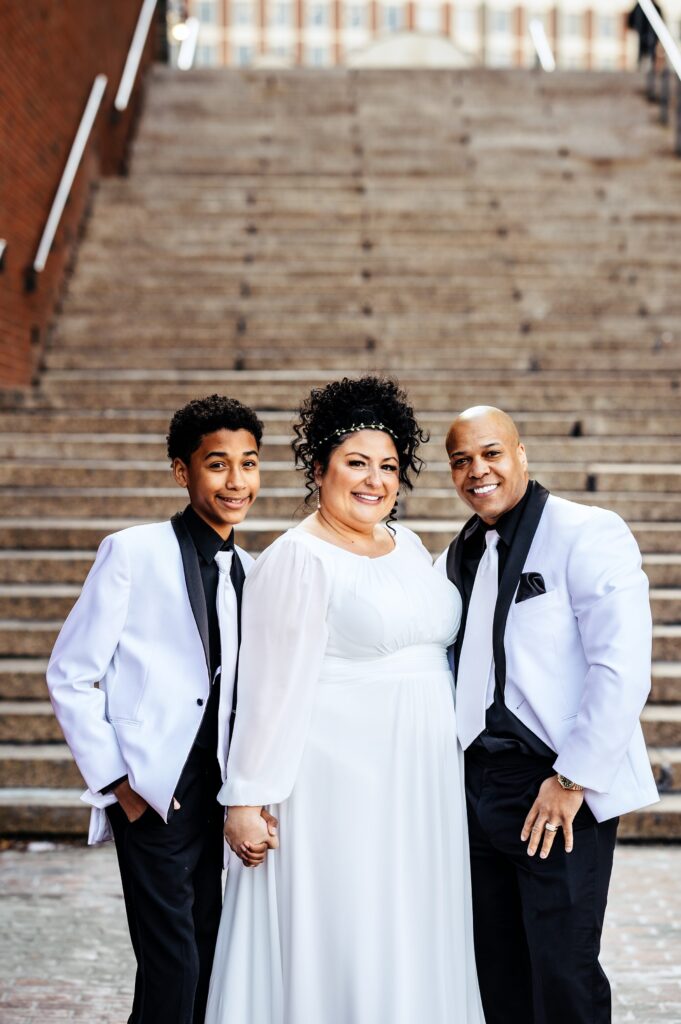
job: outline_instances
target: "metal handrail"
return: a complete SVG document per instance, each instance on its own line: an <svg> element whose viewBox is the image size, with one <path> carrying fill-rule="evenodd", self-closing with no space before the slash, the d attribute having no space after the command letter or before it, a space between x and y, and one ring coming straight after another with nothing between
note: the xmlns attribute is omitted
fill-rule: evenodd
<svg viewBox="0 0 681 1024"><path fill-rule="evenodd" d="M142 5L114 102L115 111L122 112L127 108L132 92L149 31L153 18L157 0L144 0Z"/></svg>
<svg viewBox="0 0 681 1024"><path fill-rule="evenodd" d="M34 273L43 272L67 200L106 89L108 79L106 75L98 74L94 80L88 100L79 125L43 231L32 267Z"/></svg>
<svg viewBox="0 0 681 1024"><path fill-rule="evenodd" d="M677 76L676 101L676 125L675 154L681 157L681 53L667 26L651 0L638 0L641 9L645 15L663 48L670 64ZM660 107L660 121L666 124L668 120L670 100L669 71L666 67L661 76ZM653 60L651 64L650 73L652 77L648 87L648 95L655 99L654 80L655 69Z"/></svg>
<svg viewBox="0 0 681 1024"><path fill-rule="evenodd" d="M656 9L652 0L638 0L640 6L650 23L666 53L668 58L678 77L681 79L681 53L663 19Z"/></svg>
<svg viewBox="0 0 681 1024"><path fill-rule="evenodd" d="M538 61L542 69L547 72L552 72L556 70L556 62L546 32L543 22L537 18L532 18L529 23L529 33L535 48Z"/></svg>

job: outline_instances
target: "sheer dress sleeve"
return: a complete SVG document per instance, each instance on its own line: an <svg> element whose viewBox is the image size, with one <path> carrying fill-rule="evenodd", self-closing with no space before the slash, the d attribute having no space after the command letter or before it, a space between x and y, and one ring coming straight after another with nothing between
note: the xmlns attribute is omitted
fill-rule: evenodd
<svg viewBox="0 0 681 1024"><path fill-rule="evenodd" d="M330 588L328 573L321 559L304 540L286 535L260 556L245 583L242 613L242 634L238 672L238 703L227 769L227 779L218 797L221 803L231 806L258 806L281 802L290 795L296 778L308 730L315 690L328 640L327 615Z"/></svg>

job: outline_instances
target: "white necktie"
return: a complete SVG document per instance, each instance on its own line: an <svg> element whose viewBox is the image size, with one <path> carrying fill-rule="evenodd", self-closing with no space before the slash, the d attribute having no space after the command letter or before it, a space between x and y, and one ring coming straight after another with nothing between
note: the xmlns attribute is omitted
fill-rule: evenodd
<svg viewBox="0 0 681 1024"><path fill-rule="evenodd" d="M456 702L457 732L464 751L485 729L485 710L493 703L495 678L494 671L492 630L495 607L498 593L498 555L497 548L499 536L495 531L488 531L485 538L487 546L478 566L470 599L463 640L457 671Z"/></svg>
<svg viewBox="0 0 681 1024"><path fill-rule="evenodd" d="M217 552L215 559L219 573L217 596L216 600L220 635L221 658L220 681L220 695L218 717L218 756L224 779L229 737L229 725L232 707L238 652L238 609L236 595L230 574L233 555L232 549Z"/></svg>

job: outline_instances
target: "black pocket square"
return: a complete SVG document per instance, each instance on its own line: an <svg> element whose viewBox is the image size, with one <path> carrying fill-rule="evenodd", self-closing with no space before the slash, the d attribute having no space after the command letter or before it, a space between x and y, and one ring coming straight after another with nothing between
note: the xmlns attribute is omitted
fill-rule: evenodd
<svg viewBox="0 0 681 1024"><path fill-rule="evenodd" d="M518 589L516 595L515 602L519 603L532 598L546 593L546 587L542 575L537 572L528 572L521 575Z"/></svg>

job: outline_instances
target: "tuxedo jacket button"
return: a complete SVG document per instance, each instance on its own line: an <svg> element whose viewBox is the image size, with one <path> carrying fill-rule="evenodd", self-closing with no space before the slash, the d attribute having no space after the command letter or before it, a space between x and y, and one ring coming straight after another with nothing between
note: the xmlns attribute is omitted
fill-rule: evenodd
<svg viewBox="0 0 681 1024"><path fill-rule="evenodd" d="M197 705L199 706L203 706L204 702L202 698L198 698L196 701Z"/></svg>

